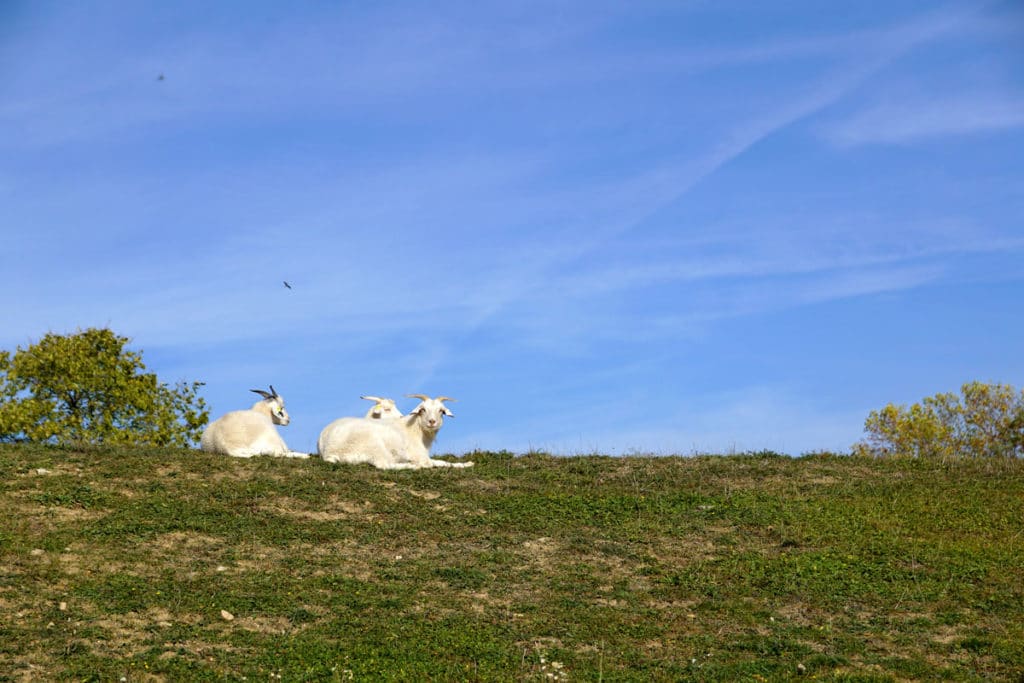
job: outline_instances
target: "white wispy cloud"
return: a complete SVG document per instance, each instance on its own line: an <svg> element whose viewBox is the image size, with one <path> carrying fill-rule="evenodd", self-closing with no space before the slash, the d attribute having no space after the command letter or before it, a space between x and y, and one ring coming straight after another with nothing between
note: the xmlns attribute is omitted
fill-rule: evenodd
<svg viewBox="0 0 1024 683"><path fill-rule="evenodd" d="M898 234L893 234L878 217L852 215L848 217L834 215L819 219L815 216L799 221L761 214L755 224L734 232L707 230L704 237L694 241L682 240L671 246L660 240L650 247L608 263L596 260L569 272L554 275L552 286L566 297L591 297L608 293L670 284L717 280L776 278L817 274L838 274L867 269L881 270L968 255L1019 251L1024 247L1024 238L987 229L974 223L948 220L903 224ZM642 237L632 238L642 244Z"/></svg>
<svg viewBox="0 0 1024 683"><path fill-rule="evenodd" d="M859 111L847 118L824 128L824 134L829 141L841 146L852 146L866 144L905 144L932 139L993 133L1024 127L1024 94L959 91L937 95L931 98L890 102L874 105Z"/></svg>
<svg viewBox="0 0 1024 683"><path fill-rule="evenodd" d="M948 10L925 15L878 33L875 44L866 46L868 53L854 62L832 69L803 88L800 94L777 103L771 110L735 123L701 153L647 170L642 174L645 200L634 204L630 211L609 220L594 223L577 244L573 258L593 253L611 239L634 229L661 209L676 201L703 181L765 139L838 101L900 55L961 25L965 17L975 16L976 8L955 7ZM565 259L541 259L528 267L523 282L548 281L553 271L564 266ZM637 184L634 179L626 178L621 181L627 186ZM594 192L595 197L602 196L603 192ZM499 303L493 311L502 310Z"/></svg>
<svg viewBox="0 0 1024 683"><path fill-rule="evenodd" d="M735 123L703 152L681 160L668 161L644 171L639 177L619 179L623 187L643 186L642 193L623 192L624 195L643 198L589 223L587 230L574 239L571 250L537 256L521 268L515 281L506 284L474 320L471 329L477 329L502 316L502 326L525 321L536 341L550 336L536 331L558 319L566 323L554 343L565 345L575 336L606 329L611 312L606 315L544 304L551 292L571 295L573 282L584 291L647 284L656 279L683 280L690 278L741 276L782 272L807 272L840 267L837 263L824 265L816 258L794 268L792 260L783 263L765 254L688 265L681 269L674 264L660 267L614 266L611 273L561 276L583 257L591 257L617 237L630 232L765 139L841 100L894 60L918 46L964 26L965 19L976 16L976 8L960 6L926 15L875 33L862 58L831 69L802 88L800 92L759 115ZM824 300L915 287L938 278L941 270L934 266L898 267L883 271L841 272L826 283L815 283L813 294L793 286L783 288L791 301L779 294L766 301L758 287L737 296L739 300L720 307L712 315L703 310L671 314L702 325L725 310L737 315ZM519 316L513 309L531 302L539 306ZM609 196L607 190L593 191L593 198ZM438 368L449 354L437 354ZM579 277L590 278L590 283L581 283Z"/></svg>

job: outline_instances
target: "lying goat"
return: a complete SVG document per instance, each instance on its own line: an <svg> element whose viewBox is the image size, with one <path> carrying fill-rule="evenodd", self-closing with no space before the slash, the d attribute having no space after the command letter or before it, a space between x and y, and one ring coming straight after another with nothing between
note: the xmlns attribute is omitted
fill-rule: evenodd
<svg viewBox="0 0 1024 683"><path fill-rule="evenodd" d="M368 463L380 469L416 469L432 467L449 467L460 468L472 466L472 462L455 463L429 458L429 451L445 416L455 417L443 402L455 400L448 397L431 398L415 393L411 397L422 400L408 415L389 419L359 418L340 418L323 429L318 440L318 452L325 461L353 464Z"/></svg>
<svg viewBox="0 0 1024 683"><path fill-rule="evenodd" d="M308 454L290 451L278 433L275 425L287 426L291 420L285 408L283 399L270 385L270 393L256 389L250 390L264 397L249 409L229 412L209 424L202 434L200 446L203 451L247 458L258 455L267 455L285 457L308 457Z"/></svg>

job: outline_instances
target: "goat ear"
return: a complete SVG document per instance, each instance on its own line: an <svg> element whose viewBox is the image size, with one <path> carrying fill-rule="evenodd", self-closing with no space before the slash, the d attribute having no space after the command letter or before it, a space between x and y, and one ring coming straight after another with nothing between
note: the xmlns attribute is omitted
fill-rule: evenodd
<svg viewBox="0 0 1024 683"><path fill-rule="evenodd" d="M454 418L454 414L446 407L442 407L442 410L443 414L449 417Z"/></svg>

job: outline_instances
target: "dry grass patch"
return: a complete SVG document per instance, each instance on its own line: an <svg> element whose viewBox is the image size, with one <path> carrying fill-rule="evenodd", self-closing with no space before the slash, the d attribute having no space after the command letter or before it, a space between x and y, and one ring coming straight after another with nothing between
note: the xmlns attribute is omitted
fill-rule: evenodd
<svg viewBox="0 0 1024 683"><path fill-rule="evenodd" d="M260 507L275 514L302 519L317 521L333 521L353 519L364 521L374 521L379 516L371 512L374 508L374 504L369 501L354 501L332 494L317 502L315 508L307 501L285 496L277 497Z"/></svg>
<svg viewBox="0 0 1024 683"><path fill-rule="evenodd" d="M12 501L6 506L8 512L28 521L31 527L37 532L41 534L69 525L99 519L108 514L110 510L74 506L70 507L55 505L48 505L24 500L33 494L22 491L11 493Z"/></svg>

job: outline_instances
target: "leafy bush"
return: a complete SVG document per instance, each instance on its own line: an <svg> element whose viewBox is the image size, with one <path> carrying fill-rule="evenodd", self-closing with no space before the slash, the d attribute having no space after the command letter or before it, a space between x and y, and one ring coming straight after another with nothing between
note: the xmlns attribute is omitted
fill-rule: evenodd
<svg viewBox="0 0 1024 683"><path fill-rule="evenodd" d="M865 423L867 439L852 446L854 454L878 456L899 455L928 458L1024 457L1024 391L1017 393L1011 385L972 382L962 385L960 397L953 393L937 394L907 408L891 404L870 413Z"/></svg>
<svg viewBox="0 0 1024 683"><path fill-rule="evenodd" d="M202 382L180 382L173 388L159 382L155 374L142 372L145 368L140 353L124 349L129 340L107 329L89 329L70 335L48 334L26 349L19 348L13 353L0 350L0 441L26 441L56 443L123 444L189 446L197 440L208 418L205 402L197 393Z"/></svg>

